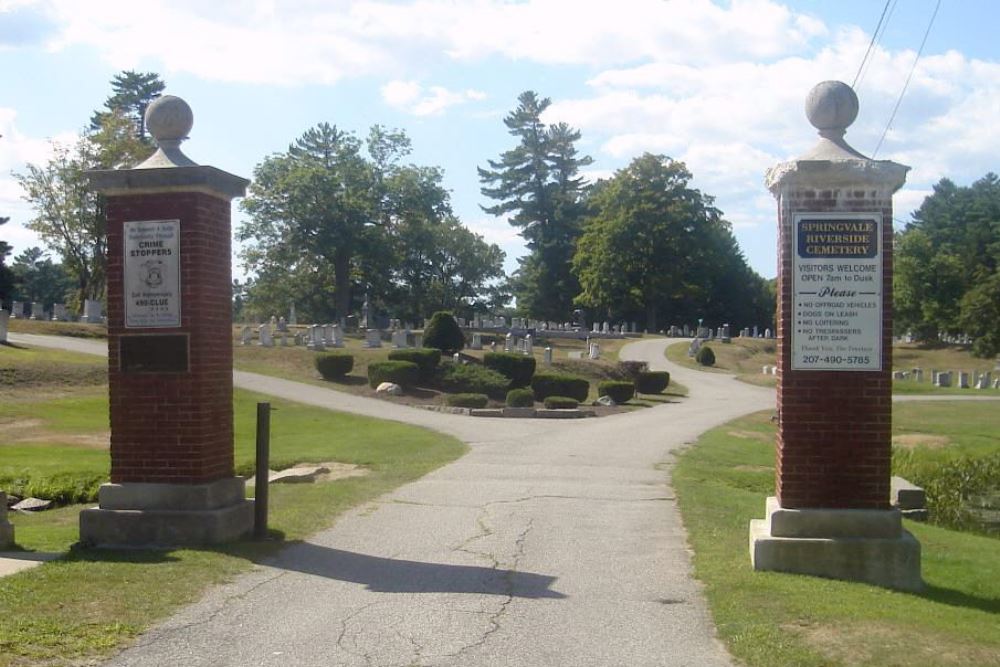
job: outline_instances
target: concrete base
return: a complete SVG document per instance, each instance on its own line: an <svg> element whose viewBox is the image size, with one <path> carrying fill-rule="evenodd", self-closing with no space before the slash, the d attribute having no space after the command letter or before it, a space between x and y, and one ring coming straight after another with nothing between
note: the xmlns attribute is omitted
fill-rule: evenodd
<svg viewBox="0 0 1000 667"><path fill-rule="evenodd" d="M83 510L80 515L80 542L89 546L108 547L160 547L206 545L236 540L248 534L253 528L253 501L245 499L245 481L241 478L228 478L205 484L195 485L132 483L102 485L99 492L99 507Z"/></svg>
<svg viewBox="0 0 1000 667"><path fill-rule="evenodd" d="M915 591L923 587L920 570L920 544L911 534L902 529L900 512L896 510L806 509L795 510L781 508L773 496L767 499L767 518L750 522L749 546L752 565L755 570L769 570L864 582L898 590Z"/></svg>

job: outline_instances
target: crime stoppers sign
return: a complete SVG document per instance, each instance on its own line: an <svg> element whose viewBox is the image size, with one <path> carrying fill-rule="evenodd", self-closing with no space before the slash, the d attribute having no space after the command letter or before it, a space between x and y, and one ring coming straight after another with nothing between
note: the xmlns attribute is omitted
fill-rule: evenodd
<svg viewBox="0 0 1000 667"><path fill-rule="evenodd" d="M792 354L792 371L865 371L882 370L882 217L880 213L799 213L794 215L793 278L793 308L791 326Z"/></svg>
<svg viewBox="0 0 1000 667"><path fill-rule="evenodd" d="M181 323L180 272L180 220L124 221L124 274L125 328L162 328L179 327Z"/></svg>

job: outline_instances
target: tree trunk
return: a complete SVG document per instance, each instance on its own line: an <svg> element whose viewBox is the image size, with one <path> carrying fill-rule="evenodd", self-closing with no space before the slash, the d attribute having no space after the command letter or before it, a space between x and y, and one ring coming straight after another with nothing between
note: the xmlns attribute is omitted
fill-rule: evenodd
<svg viewBox="0 0 1000 667"><path fill-rule="evenodd" d="M655 303L649 302L646 307L646 327L647 331L654 333L658 330L656 326L656 311L657 311Z"/></svg>

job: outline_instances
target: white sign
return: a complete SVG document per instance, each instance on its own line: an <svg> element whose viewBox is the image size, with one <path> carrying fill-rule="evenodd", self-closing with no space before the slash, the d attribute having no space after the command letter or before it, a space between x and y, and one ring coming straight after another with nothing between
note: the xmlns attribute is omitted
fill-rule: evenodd
<svg viewBox="0 0 1000 667"><path fill-rule="evenodd" d="M792 315L791 323L792 371L870 371L882 369L882 217L880 213L798 213L793 218Z"/></svg>
<svg viewBox="0 0 1000 667"><path fill-rule="evenodd" d="M181 321L180 262L180 220L159 220L155 221L133 221L124 223L124 274L125 328L161 328L180 327Z"/></svg>

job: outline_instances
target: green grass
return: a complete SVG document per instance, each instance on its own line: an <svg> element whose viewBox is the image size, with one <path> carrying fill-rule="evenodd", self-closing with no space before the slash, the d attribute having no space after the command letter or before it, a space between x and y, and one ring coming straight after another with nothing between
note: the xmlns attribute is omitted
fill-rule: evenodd
<svg viewBox="0 0 1000 667"><path fill-rule="evenodd" d="M929 463L941 463L960 456L980 456L1000 452L1000 404L993 402L957 401L897 402L893 407L893 435L898 444L909 436L917 436L909 443L919 454L921 459ZM939 436L928 440L929 444L921 444L921 436Z"/></svg>
<svg viewBox="0 0 1000 667"><path fill-rule="evenodd" d="M919 594L901 593L863 584L751 570L747 546L749 520L763 517L765 496L773 493L774 433L769 411L726 424L707 433L680 456L672 477L693 551L696 576L703 581L720 637L738 659L752 666L814 665L933 666L1000 664L1000 563L997 540L910 522L906 526L921 541L925 591ZM899 428L910 429L909 413L899 417Z"/></svg>

